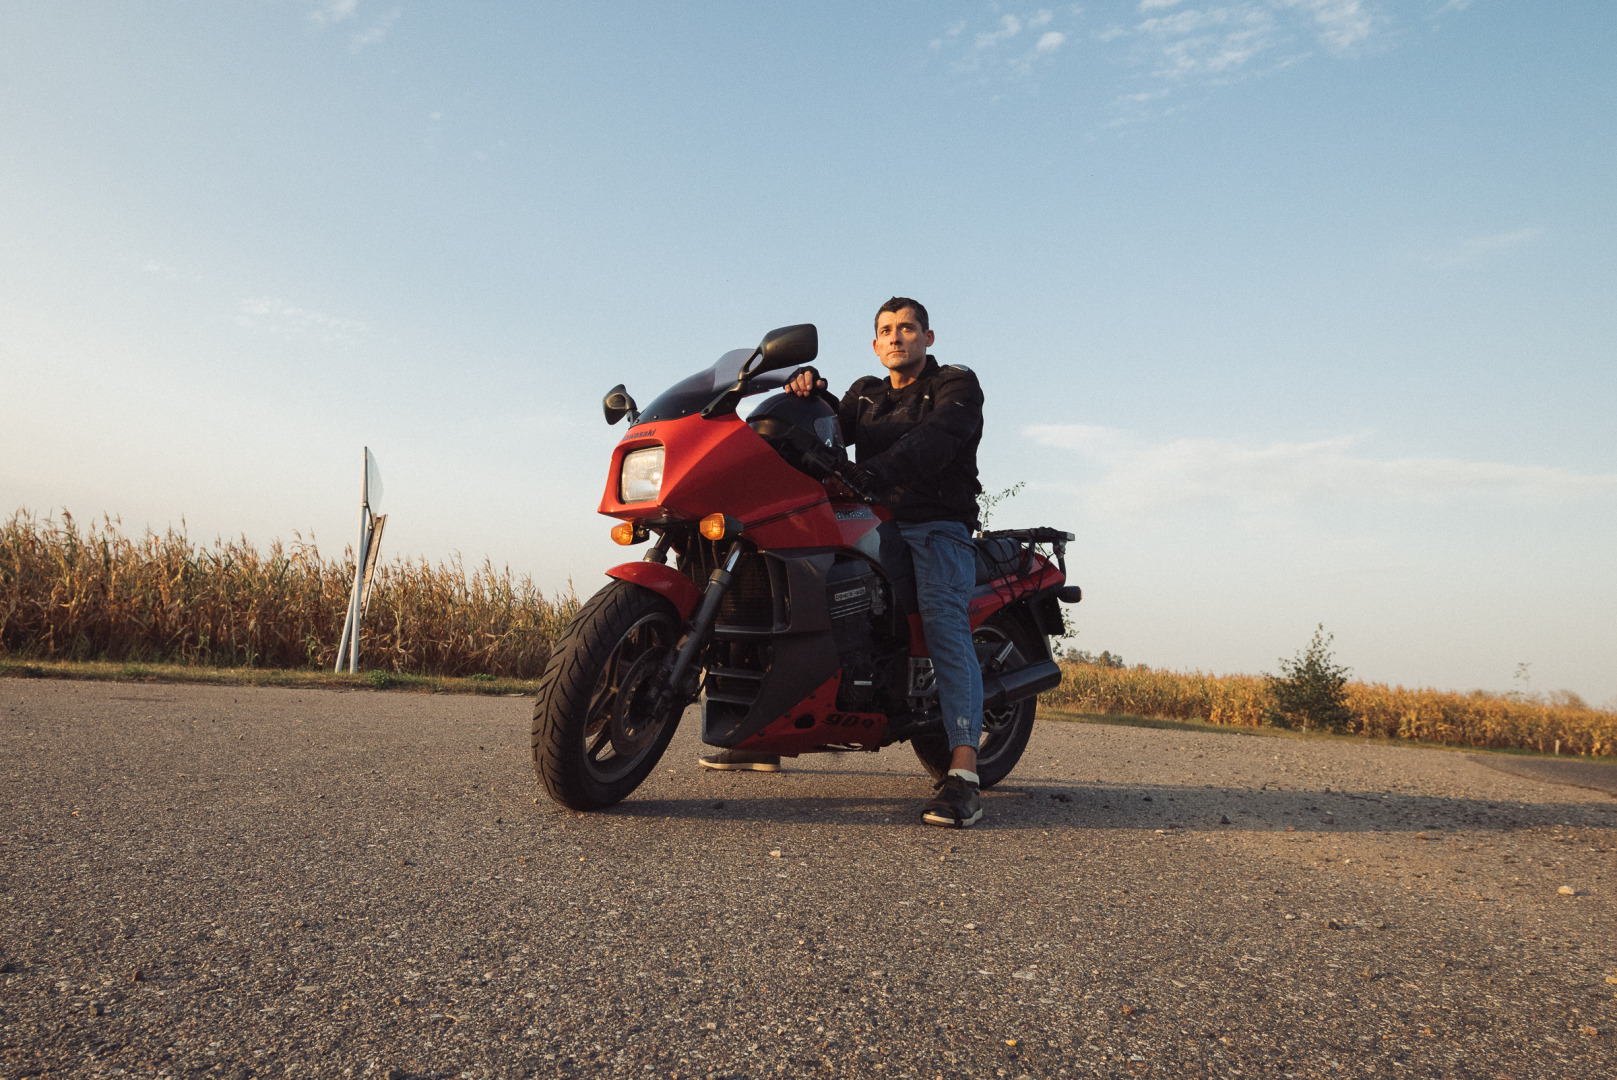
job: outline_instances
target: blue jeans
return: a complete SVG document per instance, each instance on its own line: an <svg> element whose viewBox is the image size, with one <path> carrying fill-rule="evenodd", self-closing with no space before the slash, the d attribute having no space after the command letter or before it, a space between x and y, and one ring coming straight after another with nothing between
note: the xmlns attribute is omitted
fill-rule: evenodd
<svg viewBox="0 0 1617 1080"><path fill-rule="evenodd" d="M982 730L983 691L981 673L972 642L968 605L975 582L975 552L968 527L960 522L937 521L920 523L899 523L899 529L911 553L914 568L919 611L935 674L944 724L951 750L963 746L978 748Z"/></svg>

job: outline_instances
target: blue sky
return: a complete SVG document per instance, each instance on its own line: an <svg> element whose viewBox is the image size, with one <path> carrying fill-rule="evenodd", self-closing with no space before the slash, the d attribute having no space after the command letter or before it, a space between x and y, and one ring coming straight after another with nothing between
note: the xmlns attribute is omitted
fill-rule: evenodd
<svg viewBox="0 0 1617 1080"><path fill-rule="evenodd" d="M918 295L932 309L939 358L977 369L989 398L982 467L989 488L1027 483L994 524L1060 524L1074 531L1080 646L1166 667L1270 671L1323 621L1358 677L1409 685L1506 690L1572 689L1595 703L1617 701L1617 322L1613 182L1617 169L1617 7L1482 0L1233 0L1227 3L446 4L270 1L214 4L6 3L0 19L0 508L119 515L133 529L185 521L194 537L315 538L334 555L353 533L360 445L371 445L386 477L391 552L507 564L547 587L593 591L616 552L594 512L615 435L599 420L599 396L621 379L641 398L782 323L817 322L824 370L839 387L871 369L869 317L889 294Z"/></svg>

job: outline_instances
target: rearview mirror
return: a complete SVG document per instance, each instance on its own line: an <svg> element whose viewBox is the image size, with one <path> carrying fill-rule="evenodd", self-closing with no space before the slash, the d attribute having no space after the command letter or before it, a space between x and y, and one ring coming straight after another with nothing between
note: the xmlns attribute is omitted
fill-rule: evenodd
<svg viewBox="0 0 1617 1080"><path fill-rule="evenodd" d="M810 364L817 356L818 346L817 330L814 324L798 324L772 330L765 336L755 352L743 366L739 374L743 378L767 371Z"/></svg>
<svg viewBox="0 0 1617 1080"><path fill-rule="evenodd" d="M614 425L627 414L630 418L630 424L637 423L639 413L634 399L628 394L624 385L620 383L611 389L604 397L602 403L604 416L609 426Z"/></svg>

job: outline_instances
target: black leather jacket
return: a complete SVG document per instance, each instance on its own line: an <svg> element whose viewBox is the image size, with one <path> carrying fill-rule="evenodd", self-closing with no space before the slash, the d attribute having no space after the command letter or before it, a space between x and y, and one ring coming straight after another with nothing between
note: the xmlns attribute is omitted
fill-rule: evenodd
<svg viewBox="0 0 1617 1080"><path fill-rule="evenodd" d="M869 376L857 380L841 399L838 411L845 443L856 447L858 462L889 487L883 500L900 522L954 520L978 528L977 494L981 491L976 457L983 426L983 393L972 370L959 366L942 366L929 354L920 377L902 389L895 389L887 377Z"/></svg>

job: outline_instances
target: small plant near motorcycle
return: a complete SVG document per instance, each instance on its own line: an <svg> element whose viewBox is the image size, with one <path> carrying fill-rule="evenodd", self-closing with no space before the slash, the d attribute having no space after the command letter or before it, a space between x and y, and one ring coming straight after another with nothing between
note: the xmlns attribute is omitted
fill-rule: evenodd
<svg viewBox="0 0 1617 1080"><path fill-rule="evenodd" d="M981 521L981 528L986 530L993 510L1001 503L1017 495L1025 486L1025 481L1019 481L1013 485L995 494L979 493L976 497L979 509L979 517Z"/></svg>
<svg viewBox="0 0 1617 1080"><path fill-rule="evenodd" d="M1345 689L1351 670L1335 663L1329 646L1335 635L1324 633L1323 624L1319 624L1308 646L1291 660L1279 659L1281 675L1264 675L1272 700L1264 719L1273 726L1292 729L1321 729L1334 732L1350 731L1355 720L1347 705Z"/></svg>

